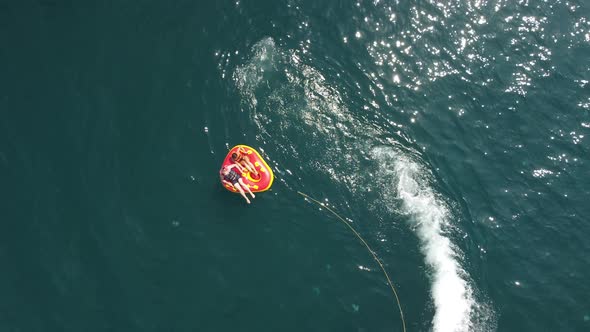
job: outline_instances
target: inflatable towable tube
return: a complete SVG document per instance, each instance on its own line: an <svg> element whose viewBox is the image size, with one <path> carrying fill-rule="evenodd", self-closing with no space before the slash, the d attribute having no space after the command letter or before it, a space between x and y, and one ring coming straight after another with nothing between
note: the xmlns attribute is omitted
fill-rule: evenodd
<svg viewBox="0 0 590 332"><path fill-rule="evenodd" d="M246 151L246 155L259 173L258 177L250 173L244 166L244 172L241 173L244 183L249 186L250 190L253 192L262 192L270 189L274 179L273 173L271 169L258 152L254 148L244 145L237 145L230 150L224 160L221 167L225 167L234 163L231 158L232 154L237 152L240 147ZM239 193L232 185L221 183L228 190L235 193Z"/></svg>

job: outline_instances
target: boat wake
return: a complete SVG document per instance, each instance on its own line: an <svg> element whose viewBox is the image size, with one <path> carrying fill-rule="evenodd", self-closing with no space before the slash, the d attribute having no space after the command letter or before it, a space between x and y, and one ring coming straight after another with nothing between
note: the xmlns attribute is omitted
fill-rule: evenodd
<svg viewBox="0 0 590 332"><path fill-rule="evenodd" d="M433 331L480 331L491 330L493 313L486 304L476 301L474 284L463 267L463 253L452 240L451 232L456 230L453 213L445 199L433 187L434 180L429 168L399 135L399 127L393 128L386 123L378 125L349 110L338 90L331 85L318 70L303 62L296 51L286 51L277 46L271 38L265 38L254 45L249 60L234 70L233 79L244 104L261 133L260 139L271 138L280 148L275 152L288 151L285 160L296 158L303 169L320 172L350 189L353 195L358 194L356 188L370 188L386 205L392 216L403 215L420 241L421 249L430 272L431 296L435 309L432 325ZM325 164L325 160L346 160L345 165ZM305 142L305 144L296 144L292 142Z"/></svg>
<svg viewBox="0 0 590 332"><path fill-rule="evenodd" d="M388 206L395 206L396 210L409 216L409 220L421 243L421 249L432 272L432 287L431 294L435 307L435 314L433 320L433 331L468 331L472 330L471 322L472 312L476 305L472 289L468 281L468 275L460 266L462 253L452 242L448 234L451 227L452 214L444 201L432 188L428 183L430 176L427 170L409 157L389 147L377 147L372 150L372 154L379 165L379 172L387 179L380 184L385 201L399 201L399 203L393 202ZM389 194L387 188L395 188L393 195Z"/></svg>

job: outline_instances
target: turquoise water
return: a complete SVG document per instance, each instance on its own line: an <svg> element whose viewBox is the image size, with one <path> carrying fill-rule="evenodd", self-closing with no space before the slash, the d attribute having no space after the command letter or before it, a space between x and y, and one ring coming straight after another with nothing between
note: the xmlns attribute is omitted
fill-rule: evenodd
<svg viewBox="0 0 590 332"><path fill-rule="evenodd" d="M401 331L402 325L394 298L378 265L357 238L331 214L297 194L299 190L326 203L349 220L380 258L398 290L408 331L587 331L590 327L590 266L588 234L590 101L590 5L581 1L261 1L199 2L192 1L90 2L50 1L0 2L0 130L1 218L0 331ZM238 143L256 147L266 158L277 176L271 192L259 194L251 206L219 186L217 170L228 149Z"/></svg>

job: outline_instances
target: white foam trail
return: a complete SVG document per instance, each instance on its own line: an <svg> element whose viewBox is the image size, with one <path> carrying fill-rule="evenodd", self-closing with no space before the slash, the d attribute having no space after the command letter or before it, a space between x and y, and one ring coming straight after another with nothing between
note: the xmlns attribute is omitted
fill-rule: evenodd
<svg viewBox="0 0 590 332"><path fill-rule="evenodd" d="M255 96L255 90L265 79L265 75L276 70L275 65L278 60L274 58L280 55L276 50L276 47L273 38L264 38L252 47L252 57L248 64L237 68L233 74L233 78L237 88L239 89L242 95L253 110L256 107L258 102Z"/></svg>
<svg viewBox="0 0 590 332"><path fill-rule="evenodd" d="M433 320L433 331L438 332L457 332L470 330L470 318L475 301L473 297L472 290L465 278L466 274L459 264L461 252L444 233L449 227L451 215L444 201L436 195L434 191L427 183L428 171L417 163L392 148L380 147L373 149L372 154L378 160L381 174L385 174L390 181L389 187L395 190L396 198L401 201L401 212L410 216L415 230L421 242L421 249L432 272L432 287L431 294L435 307L435 314Z"/></svg>

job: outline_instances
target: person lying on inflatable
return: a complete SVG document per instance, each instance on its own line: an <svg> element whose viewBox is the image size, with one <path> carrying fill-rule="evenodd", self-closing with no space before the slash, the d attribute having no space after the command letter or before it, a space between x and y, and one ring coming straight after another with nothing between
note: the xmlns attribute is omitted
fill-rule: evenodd
<svg viewBox="0 0 590 332"><path fill-rule="evenodd" d="M244 182L240 173L244 170L242 166L238 164L233 164L222 167L220 171L220 178L223 183L232 185L236 189L237 189L244 198L249 205L250 201L246 195L243 188L245 188L250 194L253 199L255 196L250 189ZM239 171L236 171L235 168L238 168Z"/></svg>
<svg viewBox="0 0 590 332"><path fill-rule="evenodd" d="M236 164L238 164L245 167L249 171L254 174L255 177L258 178L259 174L255 167L250 160L249 156L248 156L246 151L243 147L239 147L231 156L231 160Z"/></svg>

